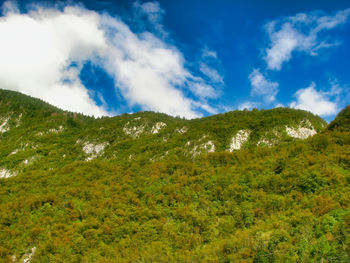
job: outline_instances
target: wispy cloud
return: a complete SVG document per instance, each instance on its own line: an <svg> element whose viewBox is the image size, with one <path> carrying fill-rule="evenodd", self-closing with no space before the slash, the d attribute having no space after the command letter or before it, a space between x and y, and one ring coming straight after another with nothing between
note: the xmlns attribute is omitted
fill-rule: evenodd
<svg viewBox="0 0 350 263"><path fill-rule="evenodd" d="M154 30L153 31L158 34L162 37L167 37L168 35L162 23L164 14L165 14L165 10L161 8L160 4L157 1L140 3L139 1L135 1L133 6L137 14L137 17L141 17L143 16L147 18Z"/></svg>
<svg viewBox="0 0 350 263"><path fill-rule="evenodd" d="M303 52L312 56L316 56L323 49L329 48L334 46L339 45L339 41L335 40L329 41L325 35L319 33L333 29L338 26L345 23L350 13L350 8L336 13L332 16L328 16L320 13L301 13L294 16L285 17L277 20L272 21L265 26L270 40L270 47L266 49L266 55L264 58L269 69L274 70L281 70L283 63L289 61L292 57L294 52Z"/></svg>
<svg viewBox="0 0 350 263"><path fill-rule="evenodd" d="M206 45L202 50L202 58L217 59L218 55L217 57L217 52L208 48Z"/></svg>
<svg viewBox="0 0 350 263"><path fill-rule="evenodd" d="M275 101L277 92L278 94L278 86L279 86L277 82L273 82L269 80L261 73L259 69L253 69L253 70L249 76L249 79L252 87L251 94L252 95L257 95L262 96L265 102L268 103Z"/></svg>
<svg viewBox="0 0 350 263"><path fill-rule="evenodd" d="M135 2L135 4L134 5L139 7L142 11L143 12L148 15L150 21L154 23L154 24L158 24L161 22L162 18L162 17L165 13L165 11L163 10L158 2L146 2L142 4L138 3L140 2Z"/></svg>
<svg viewBox="0 0 350 263"><path fill-rule="evenodd" d="M0 34L3 38L0 42L0 83L3 87L19 91L42 99L64 109L97 116L109 114L103 106L97 106L95 101L90 98L88 89L82 84L79 74L84 64L88 61L103 68L115 81L115 85L130 106L136 105L140 106L145 110L152 110L192 118L201 116L202 111L212 112L216 111L207 103L207 99L215 97L215 90L212 86L212 81L220 81L214 68L204 68L210 80L195 75L186 68L187 61L177 47L168 43L161 37L148 31L135 33L120 18L98 13L79 6L67 6L62 9L49 9L38 6L33 10L25 14L19 13L18 8L11 2L5 2L2 10L4 15L0 19ZM148 2L139 6L155 26L161 21L162 10L157 2ZM163 30L162 26L157 30Z"/></svg>
<svg viewBox="0 0 350 263"><path fill-rule="evenodd" d="M212 50L207 47L204 47L201 52L201 57L198 63L199 70L202 74L201 78L196 77L192 77L193 81L195 85L191 85L193 90L204 91L197 95L201 96L205 93L207 98L216 98L220 95L223 88L225 84L223 75L218 71L221 67L221 62L218 57L216 51Z"/></svg>
<svg viewBox="0 0 350 263"><path fill-rule="evenodd" d="M2 6L1 9L3 14L5 15L13 13L18 13L19 11L17 4L17 1L11 0L13 1L5 1Z"/></svg>
<svg viewBox="0 0 350 263"><path fill-rule="evenodd" d="M205 75L211 80L211 82L218 84L223 84L224 82L223 78L216 69L209 66L206 63L200 62L200 71Z"/></svg>

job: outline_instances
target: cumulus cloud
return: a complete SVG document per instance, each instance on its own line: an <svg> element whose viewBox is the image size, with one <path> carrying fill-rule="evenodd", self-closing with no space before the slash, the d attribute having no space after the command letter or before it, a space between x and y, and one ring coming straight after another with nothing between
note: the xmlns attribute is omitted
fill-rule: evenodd
<svg viewBox="0 0 350 263"><path fill-rule="evenodd" d="M330 30L340 25L345 23L350 13L350 9L345 9L347 10L340 11L331 16L323 15L320 13L312 13L308 14L302 13L292 16L272 21L265 26L270 40L270 47L266 49L266 55L264 58L269 69L274 70L281 70L283 63L291 59L294 52L303 52L315 57L321 49L325 49L334 46L339 45L339 41L328 42L326 37L321 33L325 31Z"/></svg>
<svg viewBox="0 0 350 263"><path fill-rule="evenodd" d="M0 83L2 87L14 90L40 98L60 108L98 116L108 114L105 110L97 106L93 100L89 98L88 92L79 79L79 73L83 62L88 59L93 59L96 50L106 47L106 43L103 32L99 28L98 14L71 7L67 7L63 12L52 10L48 11L40 9L38 11L25 14L5 11L6 15L0 18L0 33L2 37L0 43ZM71 66L74 61L76 66Z"/></svg>
<svg viewBox="0 0 350 263"><path fill-rule="evenodd" d="M297 101L293 101L290 105L290 107L309 111L321 116L329 116L337 113L339 109L336 101L331 101L331 96L336 94L334 89L329 92L316 91L316 84L312 83L308 88L298 90L295 94L296 100Z"/></svg>
<svg viewBox="0 0 350 263"><path fill-rule="evenodd" d="M263 96L265 102L268 103L275 101L275 97L278 92L278 84L279 83L270 81L261 73L259 69L253 69L253 70L249 76L249 79L252 87L251 94L254 95L258 95Z"/></svg>
<svg viewBox="0 0 350 263"><path fill-rule="evenodd" d="M5 88L19 91L42 99L54 105L64 109L97 116L109 115L103 106L99 106L90 98L88 89L82 84L79 74L84 64L89 61L103 68L115 81L115 86L127 101L130 106L139 105L145 110L152 110L192 118L201 116L201 111L215 111L205 100L214 96L214 89L203 78L193 75L186 67L186 61L181 52L173 45L169 44L162 39L151 33L146 31L136 34L121 19L105 14L100 14L82 7L67 6L61 10L40 7L25 14L20 14L13 3L5 2L2 9L4 16L0 17L0 34L3 38L0 42L0 85ZM156 13L161 12L159 4L155 2L142 4L143 11L149 14L151 20L157 21ZM187 96L189 92L193 95Z"/></svg>
<svg viewBox="0 0 350 263"><path fill-rule="evenodd" d="M173 46L167 44L152 34L148 32L138 35L134 34L127 25L105 14L102 18L102 25L109 33L109 37L111 41L103 62L103 66L109 74L114 77L117 86L121 91L123 95L131 105L140 105L146 109L163 112L173 115L178 115L192 118L200 116L194 109L200 105L202 109L206 108L205 103L195 103L192 99L185 97L182 91L178 87L183 87L188 86L194 95L200 95L200 99L204 99L211 95L210 88L208 90L198 84L204 81L198 77L194 77L185 67L185 60L180 52Z"/></svg>

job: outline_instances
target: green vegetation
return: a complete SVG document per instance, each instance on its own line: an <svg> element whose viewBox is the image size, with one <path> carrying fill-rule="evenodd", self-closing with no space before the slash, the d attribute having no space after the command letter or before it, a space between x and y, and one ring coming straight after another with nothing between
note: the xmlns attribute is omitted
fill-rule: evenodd
<svg viewBox="0 0 350 263"><path fill-rule="evenodd" d="M350 110L348 106L326 129L324 120L305 111L280 108L270 110L236 111L195 120L186 120L150 112L143 112L109 118L94 118L62 111L35 99L17 93L0 90L0 125L9 117L6 132L0 133L0 168L18 175L0 179L0 261L11 262L13 254L18 262L31 248L37 247L31 262L348 262L350 258L350 134L349 126ZM306 140L293 139L287 135L285 127L300 127L307 119L318 133ZM241 129L250 129L249 139L238 151L227 152L232 137ZM260 139L279 139L275 147L257 146ZM215 152L209 153L203 145L210 141L215 145ZM157 133L151 133L156 124L160 122L167 124ZM96 146L89 154L89 146Z"/></svg>

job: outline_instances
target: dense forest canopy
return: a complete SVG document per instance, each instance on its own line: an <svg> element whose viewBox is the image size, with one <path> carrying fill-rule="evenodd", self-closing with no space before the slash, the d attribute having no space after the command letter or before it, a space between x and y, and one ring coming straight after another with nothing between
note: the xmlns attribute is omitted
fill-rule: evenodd
<svg viewBox="0 0 350 263"><path fill-rule="evenodd" d="M198 119L188 120L151 112L142 112L98 119L60 110L41 101L15 92L0 90L0 194L0 262L20 262L29 258L33 262L349 262L350 255L350 107L345 108L330 125L319 117L305 111L283 108L269 110L235 111Z"/></svg>

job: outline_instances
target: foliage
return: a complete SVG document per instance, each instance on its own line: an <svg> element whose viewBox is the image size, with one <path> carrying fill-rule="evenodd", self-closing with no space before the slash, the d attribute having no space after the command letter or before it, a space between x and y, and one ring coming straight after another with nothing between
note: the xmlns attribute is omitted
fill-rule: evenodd
<svg viewBox="0 0 350 263"><path fill-rule="evenodd" d="M62 111L37 100L15 93L0 90L0 116L12 116L11 130L0 135L0 166L18 172L17 176L0 180L0 261L9 262L14 254L18 260L33 247L37 248L32 262L347 262L350 257L350 129L322 129L324 122L319 118L307 112L281 108L261 111L236 111L190 121L150 112L146 112L99 119ZM304 141L283 137L276 147L256 147L259 136L276 127L297 125L306 117L320 133ZM199 141L205 134L216 144L218 152L202 154L194 158L183 149L187 141ZM226 151L230 138L240 129L252 129L252 139L243 149L230 153ZM88 162L81 146L86 142L109 143L103 154ZM123 132L123 126L139 116L146 132L134 139ZM157 134L150 133L151 126L160 121L168 125ZM175 131L185 126L189 129L183 134ZM337 128L348 118L337 119ZM48 132L60 126L64 127L62 131ZM31 159L32 163L24 166L23 161ZM20 123L16 122L21 113Z"/></svg>
<svg viewBox="0 0 350 263"><path fill-rule="evenodd" d="M348 131L350 128L350 105L347 106L347 107L340 112L337 116L334 121L331 122L328 128L329 130L333 130Z"/></svg>

